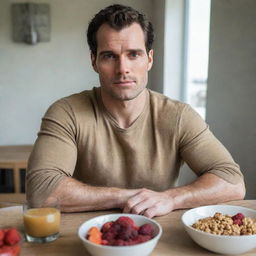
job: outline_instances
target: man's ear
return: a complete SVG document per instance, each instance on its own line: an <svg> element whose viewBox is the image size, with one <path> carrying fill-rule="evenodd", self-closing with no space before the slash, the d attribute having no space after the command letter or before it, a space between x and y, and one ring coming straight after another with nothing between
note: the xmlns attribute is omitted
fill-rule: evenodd
<svg viewBox="0 0 256 256"><path fill-rule="evenodd" d="M96 73L97 72L98 74L98 71L96 63L96 57L92 52L91 54L91 62L92 66Z"/></svg>
<svg viewBox="0 0 256 256"><path fill-rule="evenodd" d="M154 54L153 49L151 49L148 53L148 71L152 68L153 62L153 52Z"/></svg>

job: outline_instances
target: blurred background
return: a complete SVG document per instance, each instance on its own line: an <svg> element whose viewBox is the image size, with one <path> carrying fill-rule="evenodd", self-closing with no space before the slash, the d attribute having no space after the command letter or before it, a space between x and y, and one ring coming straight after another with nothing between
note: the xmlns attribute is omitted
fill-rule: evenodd
<svg viewBox="0 0 256 256"><path fill-rule="evenodd" d="M256 162L254 152L256 145L256 119L255 115L256 105L256 29L256 0L124 0L120 1L100 0L35 0L31 1L11 0L0 0L0 192L24 192L24 177L26 162L40 126L41 119L50 104L62 97L99 85L98 78L91 66L89 49L86 40L86 31L88 23L94 14L108 5L118 3L131 6L145 13L152 22L155 29L156 37L154 48L154 65L150 73L149 87L172 98L186 102L192 105L206 121L217 138L225 145L241 168L245 177L247 189L246 199L256 198L256 179L254 173ZM38 14L37 25L50 37L41 43L36 35L37 26L33 23L30 29L30 36L26 42L18 42L14 34L19 32L19 26L22 22L16 11L14 16L13 4L27 3L29 8L34 4L46 4L48 11L38 8L34 13ZM191 182L195 177L188 167L184 165L179 178L179 185Z"/></svg>

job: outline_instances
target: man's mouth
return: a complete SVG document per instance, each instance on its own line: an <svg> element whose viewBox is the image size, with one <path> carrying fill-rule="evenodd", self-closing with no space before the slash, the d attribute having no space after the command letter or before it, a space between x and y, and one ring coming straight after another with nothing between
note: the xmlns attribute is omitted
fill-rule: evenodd
<svg viewBox="0 0 256 256"><path fill-rule="evenodd" d="M118 80L120 81L115 81L114 84L120 86L131 86L135 85L135 81L133 80Z"/></svg>

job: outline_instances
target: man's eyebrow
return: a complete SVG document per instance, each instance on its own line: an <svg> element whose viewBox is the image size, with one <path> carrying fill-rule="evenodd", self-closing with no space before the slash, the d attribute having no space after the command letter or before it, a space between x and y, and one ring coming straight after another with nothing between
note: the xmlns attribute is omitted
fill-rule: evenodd
<svg viewBox="0 0 256 256"><path fill-rule="evenodd" d="M114 54L114 52L109 50L105 50L107 51L102 51L98 54L101 56L101 55L110 54Z"/></svg>
<svg viewBox="0 0 256 256"><path fill-rule="evenodd" d="M129 49L126 51L131 52L137 52L141 53L146 52L142 49L138 48L139 49Z"/></svg>
<svg viewBox="0 0 256 256"><path fill-rule="evenodd" d="M99 57L100 56L107 54L111 54L115 55L117 54L113 51L109 50L104 50L106 51L102 51L99 53ZM146 52L142 49L138 48L139 49L127 49L126 52L134 52L142 53Z"/></svg>

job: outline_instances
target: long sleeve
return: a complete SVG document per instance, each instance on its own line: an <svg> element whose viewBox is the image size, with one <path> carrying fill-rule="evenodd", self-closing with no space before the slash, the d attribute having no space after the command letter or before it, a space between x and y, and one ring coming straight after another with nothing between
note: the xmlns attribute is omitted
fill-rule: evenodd
<svg viewBox="0 0 256 256"><path fill-rule="evenodd" d="M75 119L71 108L66 101L62 99L53 104L48 110L43 118L40 130L28 163L28 168L26 176L26 188L27 200L34 204L41 204L49 195L61 180L64 177L71 177L75 168L77 157L77 150L75 137L76 133Z"/></svg>

